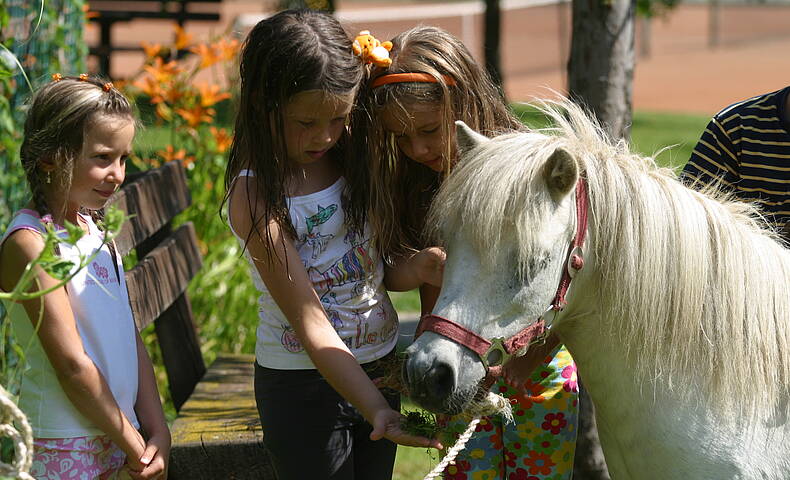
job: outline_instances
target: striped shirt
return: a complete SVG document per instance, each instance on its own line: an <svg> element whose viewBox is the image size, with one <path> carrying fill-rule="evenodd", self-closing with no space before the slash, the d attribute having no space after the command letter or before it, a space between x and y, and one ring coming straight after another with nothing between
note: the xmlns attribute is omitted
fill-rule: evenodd
<svg viewBox="0 0 790 480"><path fill-rule="evenodd" d="M790 112L786 111L786 100L790 90L790 86L781 90L751 98L727 107L713 117L701 137L681 175L686 183L697 181L708 184L720 181L722 187L732 189L736 196L754 202L760 206L768 221L787 234L790 223L790 125Z"/></svg>

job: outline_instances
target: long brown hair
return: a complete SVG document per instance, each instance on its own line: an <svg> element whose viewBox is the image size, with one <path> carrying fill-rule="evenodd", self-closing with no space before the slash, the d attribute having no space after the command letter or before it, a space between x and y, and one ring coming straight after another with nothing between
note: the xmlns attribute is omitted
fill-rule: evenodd
<svg viewBox="0 0 790 480"><path fill-rule="evenodd" d="M453 138L454 120L461 120L476 130L488 136L524 128L505 103L498 89L461 41L446 31L435 27L420 26L401 33L392 40L393 46L391 53L392 63L389 68L374 71L370 82L364 86L360 97L362 106L355 115L364 117L355 121L354 138L355 146L366 155L370 164L371 186L370 199L371 205L370 222L374 231L374 239L387 259L426 246L423 231L425 213L443 177L451 167L451 144L446 145L444 172L437 173L407 158L397 146L393 135L384 130L380 115L385 108L399 108L404 114L411 103L432 103L438 105L446 121L441 126L443 138ZM436 82L417 82L393 83L371 88L370 83L381 75L404 72L425 73L434 77ZM452 79L454 86L448 83L444 77Z"/></svg>
<svg viewBox="0 0 790 480"><path fill-rule="evenodd" d="M240 65L241 90L235 123L235 131L225 175L225 195L223 207L228 200L234 179L245 169L253 170L256 176L245 179L254 183L263 207L258 208L254 199L248 199L252 223L255 227L246 241L255 233L262 238L270 255L274 247L269 231L261 232L257 226L263 220L275 220L292 238L296 235L288 210L286 194L289 183L295 172L286 154L282 110L295 94L310 90L320 90L331 95L344 95L357 92L364 71L360 60L353 55L351 40L336 19L329 14L308 10L286 10L261 21L251 30L243 46ZM348 136L345 132L329 153L338 162L346 181L343 203L348 226L360 232L367 213L368 183L367 169L358 168L351 155Z"/></svg>

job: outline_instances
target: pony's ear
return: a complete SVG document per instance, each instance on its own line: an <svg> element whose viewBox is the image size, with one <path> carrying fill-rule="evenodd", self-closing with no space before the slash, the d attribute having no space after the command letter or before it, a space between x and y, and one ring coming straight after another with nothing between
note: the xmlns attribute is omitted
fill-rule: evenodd
<svg viewBox="0 0 790 480"><path fill-rule="evenodd" d="M471 150L477 146L490 140L488 138L480 134L472 129L462 121L455 121L456 129L456 139L459 149L459 153L463 154Z"/></svg>
<svg viewBox="0 0 790 480"><path fill-rule="evenodd" d="M576 160L571 153L559 146L549 158L544 166L544 177L548 187L550 194L554 200L558 202L567 195L575 187L579 174L579 168Z"/></svg>

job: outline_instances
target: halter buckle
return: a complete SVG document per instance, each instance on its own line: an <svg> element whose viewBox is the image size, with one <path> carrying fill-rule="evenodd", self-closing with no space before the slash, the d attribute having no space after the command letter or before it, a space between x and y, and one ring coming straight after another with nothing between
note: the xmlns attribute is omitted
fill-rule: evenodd
<svg viewBox="0 0 790 480"><path fill-rule="evenodd" d="M507 352L504 345L505 339L502 337L496 337L491 340L491 345L481 357L481 360L487 371L491 367L503 366L508 361L512 355Z"/></svg>

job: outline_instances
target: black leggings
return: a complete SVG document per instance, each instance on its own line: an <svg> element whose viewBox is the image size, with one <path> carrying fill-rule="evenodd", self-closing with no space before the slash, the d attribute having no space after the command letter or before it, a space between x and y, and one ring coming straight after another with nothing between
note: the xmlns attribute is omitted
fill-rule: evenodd
<svg viewBox="0 0 790 480"><path fill-rule="evenodd" d="M255 362L255 389L256 401L264 433L263 441L270 453L279 480L336 480L391 480L397 445L385 439L372 441L368 438L373 428L353 406L338 394L316 370L278 370L262 367ZM393 409L400 411L400 397L398 393L384 392L384 396ZM380 375L376 370L377 361L363 366L372 379Z"/></svg>

